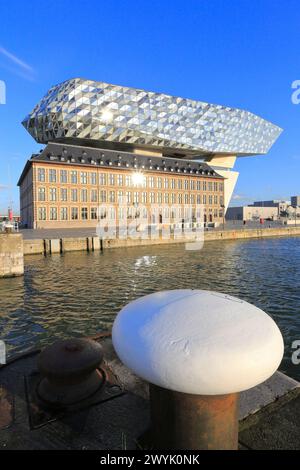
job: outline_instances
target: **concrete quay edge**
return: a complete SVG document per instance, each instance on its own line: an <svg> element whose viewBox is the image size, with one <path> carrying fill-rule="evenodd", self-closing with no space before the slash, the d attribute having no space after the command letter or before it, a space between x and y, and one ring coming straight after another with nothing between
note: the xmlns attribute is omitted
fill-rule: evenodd
<svg viewBox="0 0 300 470"><path fill-rule="evenodd" d="M57 238L57 236L53 239L24 239L23 243L24 247L24 255L43 254L58 253L76 251L96 251L111 248L115 248L158 245L163 244L172 244L185 243L192 240L188 238L160 238L144 239L140 238L136 239L113 239L101 240L98 236L76 237L65 237ZM238 230L210 231L204 232L204 241L237 240L274 237L283 237L300 236L300 227L286 227L284 228L248 229ZM56 247L51 249L51 245Z"/></svg>

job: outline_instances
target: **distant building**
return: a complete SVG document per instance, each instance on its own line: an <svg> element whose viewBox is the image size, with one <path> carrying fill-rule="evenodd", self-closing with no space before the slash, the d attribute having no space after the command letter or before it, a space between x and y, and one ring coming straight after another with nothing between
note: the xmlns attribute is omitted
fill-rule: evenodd
<svg viewBox="0 0 300 470"><path fill-rule="evenodd" d="M4 221L8 221L9 219L9 215L7 214L0 214L0 223ZM18 222L20 221L20 215L13 215L12 218L13 221Z"/></svg>
<svg viewBox="0 0 300 470"><path fill-rule="evenodd" d="M226 220L244 220L248 221L253 220L265 219L278 220L278 210L277 206L269 207L254 206L250 206L228 207L226 214Z"/></svg>
<svg viewBox="0 0 300 470"><path fill-rule="evenodd" d="M300 217L300 200L300 196L292 196L291 201L281 200L277 200L255 201L254 203L247 206L233 207L228 207L226 214L226 220L253 220L262 218L276 220L282 218L287 218ZM298 208L297 210L295 212L295 208Z"/></svg>
<svg viewBox="0 0 300 470"><path fill-rule="evenodd" d="M110 210L114 212L121 210L119 202L125 200L128 205L128 218L136 218L140 212L140 205L151 207L156 203L160 208L159 216L167 219L173 205L179 205L180 214L184 214L185 206L190 205L193 211L198 204L204 205L204 222L219 224L222 220L224 212L228 206L239 172L232 171L237 157L266 154L282 131L279 127L247 111L138 89L75 78L54 86L23 121L23 125L37 142L47 145L40 155L35 155L27 162L19 180L21 216L23 225L34 228L95 226ZM107 205L114 206L108 210Z"/></svg>
<svg viewBox="0 0 300 470"><path fill-rule="evenodd" d="M297 196L292 196L291 199L291 204L293 207L297 207L298 205L300 208L300 197L299 195Z"/></svg>
<svg viewBox="0 0 300 470"><path fill-rule="evenodd" d="M259 207L276 207L278 214L277 212L278 217L286 215L287 210L290 205L290 201L282 200L270 200L266 201L256 201L252 204L248 206L252 207L250 206Z"/></svg>
<svg viewBox="0 0 300 470"><path fill-rule="evenodd" d="M126 218L135 220L142 210L147 209L148 223L156 223L151 218L151 206L159 206L159 219L166 219L169 212L170 222L174 222L170 208L177 205L184 219L183 204L190 205L194 211L197 204L204 204L204 223L221 223L223 219L224 201L224 178L205 163L157 156L153 157L125 152L51 143L39 155L33 155L26 165L18 183L20 187L22 224L29 228L40 228L95 227L100 219L110 219L112 210L116 215L117 221L124 219L122 204L126 203Z"/></svg>

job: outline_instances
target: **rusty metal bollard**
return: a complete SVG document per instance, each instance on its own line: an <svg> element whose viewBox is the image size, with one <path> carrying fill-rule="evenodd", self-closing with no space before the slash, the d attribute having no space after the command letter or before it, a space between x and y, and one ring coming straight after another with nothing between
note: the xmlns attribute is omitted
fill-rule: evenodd
<svg viewBox="0 0 300 470"><path fill-rule="evenodd" d="M103 358L102 346L96 342L89 339L78 339L74 339L60 340L45 348L38 357L38 368L43 378L39 384L37 392L41 400L51 406L66 406L75 404L93 395L102 384L103 378L98 370Z"/></svg>
<svg viewBox="0 0 300 470"><path fill-rule="evenodd" d="M124 364L139 376L150 383L151 435L152 444L158 449L238 449L238 400L239 392L250 388L266 380L277 370L283 355L283 341L282 336L276 324L266 313L254 306L237 298L217 292L197 290L175 290L155 293L141 298L129 304L122 309L114 322L112 336L114 348Z"/></svg>

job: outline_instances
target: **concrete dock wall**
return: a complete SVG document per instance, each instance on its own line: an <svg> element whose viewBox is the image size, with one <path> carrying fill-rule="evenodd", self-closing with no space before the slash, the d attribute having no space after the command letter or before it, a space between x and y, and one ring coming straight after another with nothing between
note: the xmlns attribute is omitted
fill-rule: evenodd
<svg viewBox="0 0 300 470"><path fill-rule="evenodd" d="M24 274L24 267L23 244L23 238L21 234L9 233L0 233L0 277L8 277L19 276Z"/></svg>
<svg viewBox="0 0 300 470"><path fill-rule="evenodd" d="M144 246L165 244L184 243L190 241L183 237L172 237L170 238L136 239L121 239L101 240L97 237L77 237L56 239L50 240L46 239L24 240L24 255L35 254L42 254L61 253L75 251L97 251L112 248ZM233 240L257 238L276 237L281 237L300 236L300 226L296 227L290 227L250 229L215 231L208 231L204 233L204 241L225 240Z"/></svg>

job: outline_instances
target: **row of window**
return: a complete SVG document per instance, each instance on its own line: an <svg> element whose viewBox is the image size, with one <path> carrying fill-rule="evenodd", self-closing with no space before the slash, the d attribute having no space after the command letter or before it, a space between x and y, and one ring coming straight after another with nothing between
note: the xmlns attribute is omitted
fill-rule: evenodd
<svg viewBox="0 0 300 470"><path fill-rule="evenodd" d="M47 211L46 207L38 207L38 220L41 221L47 220ZM66 207L60 207L60 220L62 221L69 220L69 209ZM58 210L57 207L49 207L49 220L58 220ZM72 207L70 213L70 220L79 220L79 211L77 207ZM88 208L83 207L80 214L81 216L81 220L88 220ZM90 219L97 220L97 208L90 208Z"/></svg>
<svg viewBox="0 0 300 470"><path fill-rule="evenodd" d="M72 170L64 170L49 169L48 176L48 182L65 184L69 182L72 184L85 184L96 185L125 186L129 187L133 186L137 186L161 189L176 189L212 191L223 191L224 187L223 182L202 181L198 180L177 178L167 178L148 176L137 174L129 175L106 173L99 173L99 178L97 182L97 172L92 172ZM38 168L38 182L46 182L46 170L43 168Z"/></svg>
<svg viewBox="0 0 300 470"><path fill-rule="evenodd" d="M49 188L48 200L51 202L56 202L59 200L66 203L69 199L72 202L80 202L119 203L125 203L129 204L134 203L152 204L156 203L189 204L206 204L223 205L223 196L214 195L179 193L180 194L172 193L151 192L125 191L127 192L119 191L94 190L80 189L72 188L68 197L68 192L67 188L60 188L60 192L57 188ZM42 187L38 187L38 201L42 202L46 201L46 188Z"/></svg>
<svg viewBox="0 0 300 470"><path fill-rule="evenodd" d="M57 207L49 207L49 220L55 221L58 220L62 221L73 220L95 220L108 218L114 220L117 214L119 219L141 217L148 220L148 212L146 208L141 209L140 211L133 208L128 208L126 213L124 208L120 207L116 213L116 208L101 208L93 207L89 209L86 207L82 207L79 211L78 207L66 208L68 207L61 207L59 211ZM184 217L184 209L179 207L179 213L166 207L161 211L166 218ZM38 207L38 221L47 221L47 207ZM209 215L213 214L215 218L223 216L223 212L220 210L209 208ZM206 214L203 215L206 222ZM155 214L150 217L154 218Z"/></svg>

